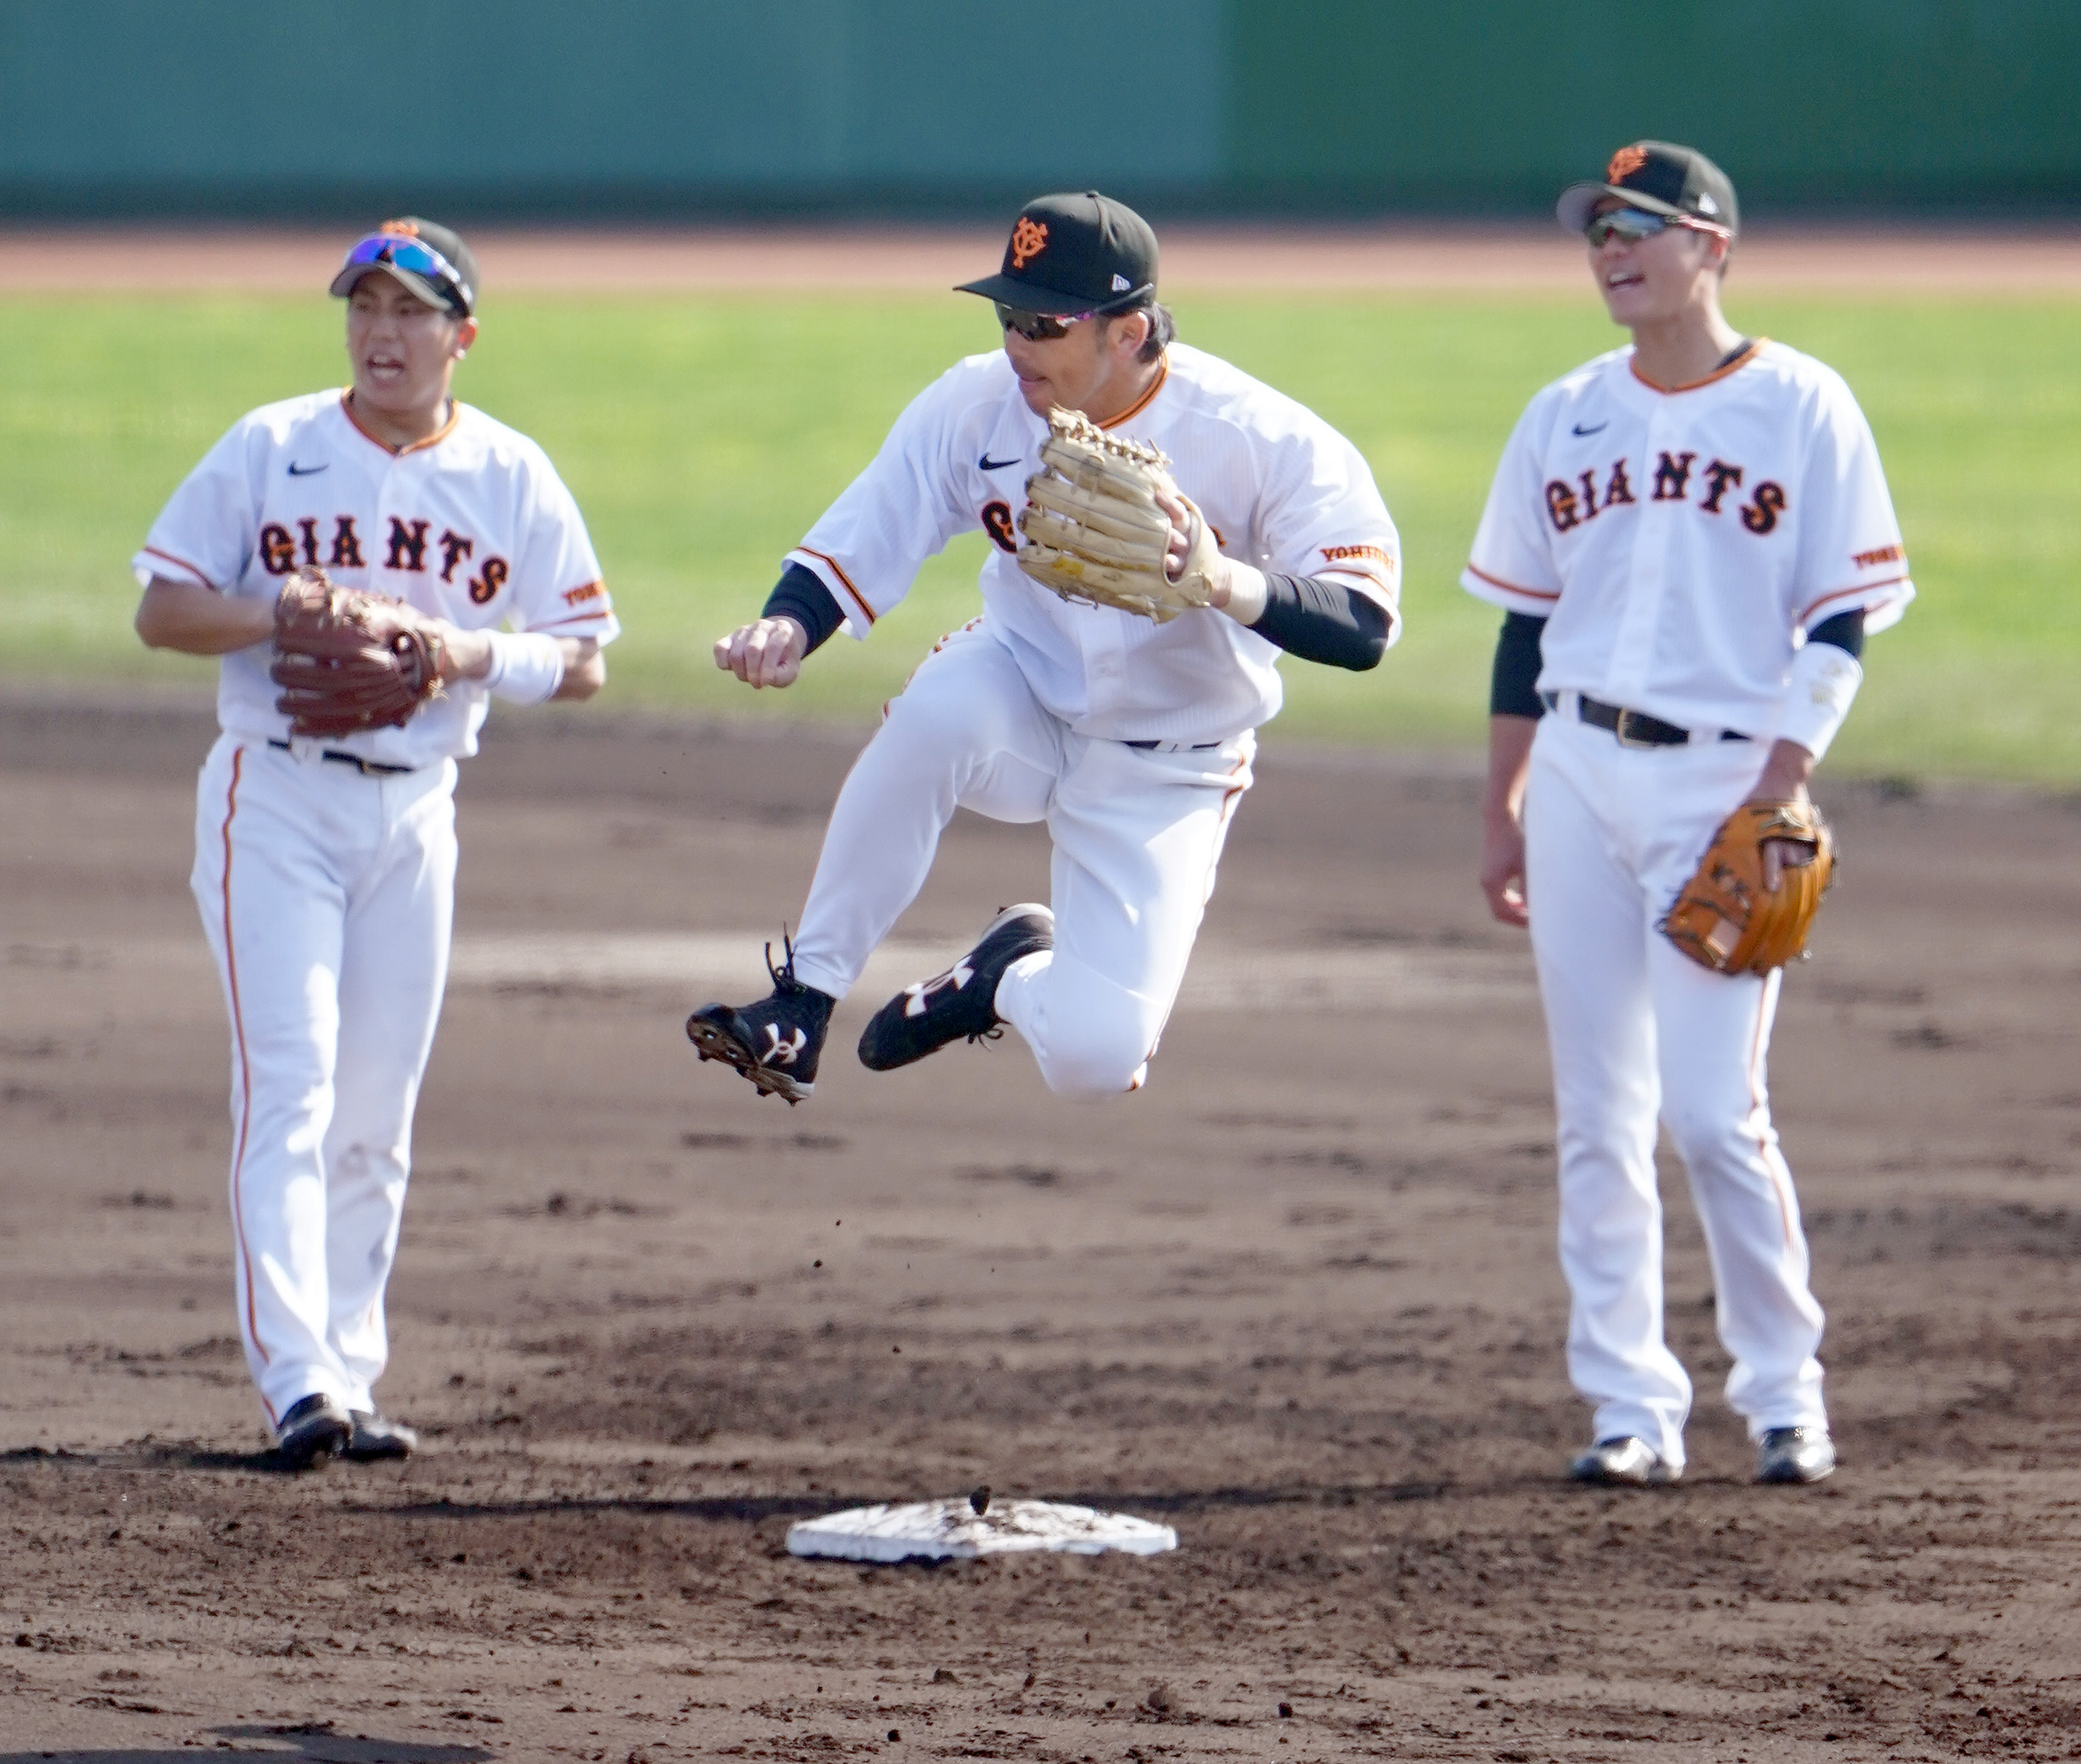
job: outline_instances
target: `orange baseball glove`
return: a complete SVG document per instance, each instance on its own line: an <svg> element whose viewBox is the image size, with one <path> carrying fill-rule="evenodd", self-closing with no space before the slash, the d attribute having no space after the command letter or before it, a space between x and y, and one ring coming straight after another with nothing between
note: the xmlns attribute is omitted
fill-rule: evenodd
<svg viewBox="0 0 2081 1764"><path fill-rule="evenodd" d="M1816 806L1806 801L1744 804L1722 823L1692 878L1681 891L1658 927L1684 954L1715 972L1766 974L1801 955L1808 928L1832 879L1836 851L1833 834ZM1783 866L1774 892L1764 889L1764 844L1775 840L1810 847L1814 856L1806 865Z"/></svg>

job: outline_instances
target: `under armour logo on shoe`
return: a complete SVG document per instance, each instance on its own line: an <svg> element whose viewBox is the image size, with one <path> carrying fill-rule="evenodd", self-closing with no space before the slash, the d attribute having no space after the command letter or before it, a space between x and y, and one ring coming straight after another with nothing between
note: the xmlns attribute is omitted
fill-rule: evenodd
<svg viewBox="0 0 2081 1764"><path fill-rule="evenodd" d="M771 1045L760 1057L761 1064L792 1066L807 1042L806 1032L798 1026L789 1039L784 1041L776 1025L769 1023L763 1027Z"/></svg>
<svg viewBox="0 0 2081 1764"><path fill-rule="evenodd" d="M920 1017L927 1013L930 996L936 991L949 989L959 991L973 979L974 970L965 958L946 973L929 980L914 983L905 989L906 996L904 1013L906 1017Z"/></svg>

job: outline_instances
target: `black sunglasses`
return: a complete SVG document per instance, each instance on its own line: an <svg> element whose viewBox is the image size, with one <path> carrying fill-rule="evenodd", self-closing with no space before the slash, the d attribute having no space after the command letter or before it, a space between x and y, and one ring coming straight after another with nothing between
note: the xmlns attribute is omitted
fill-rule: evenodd
<svg viewBox="0 0 2081 1764"><path fill-rule="evenodd" d="M993 303L1001 328L1015 331L1029 341L1053 340L1066 335L1070 326L1095 316L1093 311L1062 316L1040 314L1017 309L1002 303Z"/></svg>
<svg viewBox="0 0 2081 1764"><path fill-rule="evenodd" d="M1634 242L1652 238L1671 228L1700 231L1721 237L1727 236L1725 229L1684 216L1665 216L1628 206L1613 209L1592 217L1585 225L1584 234L1591 249L1601 248L1612 236Z"/></svg>

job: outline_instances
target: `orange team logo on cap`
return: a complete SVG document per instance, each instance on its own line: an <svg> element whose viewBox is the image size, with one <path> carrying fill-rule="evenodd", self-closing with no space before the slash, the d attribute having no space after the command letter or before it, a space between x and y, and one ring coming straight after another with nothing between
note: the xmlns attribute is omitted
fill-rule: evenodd
<svg viewBox="0 0 2081 1764"><path fill-rule="evenodd" d="M377 230L383 234L393 234L407 237L418 237L419 231L418 226L410 220L393 219L385 221Z"/></svg>
<svg viewBox="0 0 2081 1764"><path fill-rule="evenodd" d="M1023 215L1015 227L1011 240L1011 259L1014 269L1023 269L1029 260L1039 255L1045 248L1048 235L1048 227Z"/></svg>
<svg viewBox="0 0 2081 1764"><path fill-rule="evenodd" d="M1647 164L1648 156L1644 149L1637 145L1629 145L1620 149L1612 156L1607 170L1607 183L1621 183Z"/></svg>

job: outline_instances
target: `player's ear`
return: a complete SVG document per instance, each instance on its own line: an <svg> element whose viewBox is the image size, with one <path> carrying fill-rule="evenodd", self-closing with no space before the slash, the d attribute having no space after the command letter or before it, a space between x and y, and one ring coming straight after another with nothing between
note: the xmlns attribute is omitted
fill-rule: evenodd
<svg viewBox="0 0 2081 1764"><path fill-rule="evenodd" d="M473 344L478 335L478 322L473 317L465 318L457 326L452 351L453 360L460 360Z"/></svg>

